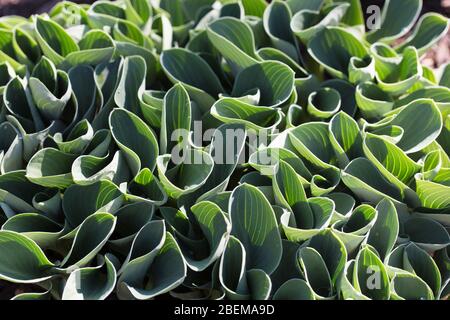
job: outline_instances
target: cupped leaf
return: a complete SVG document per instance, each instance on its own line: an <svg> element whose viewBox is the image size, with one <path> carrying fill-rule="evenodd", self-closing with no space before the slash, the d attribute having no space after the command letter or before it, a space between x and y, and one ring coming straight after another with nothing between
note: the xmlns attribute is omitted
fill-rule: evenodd
<svg viewBox="0 0 450 320"><path fill-rule="evenodd" d="M404 50L402 59L400 63L391 68L384 70L377 68L376 78L381 89L393 95L400 95L404 93L413 86L420 78L423 74L423 69L420 63L417 50L413 47L409 47Z"/></svg>
<svg viewBox="0 0 450 320"><path fill-rule="evenodd" d="M187 138L187 132L190 132L192 114L191 109L191 104L188 93L181 84L177 84L168 91L164 98L164 103L162 111L160 138L160 144L161 154L170 153L176 145L183 144L187 145L187 141L183 141L182 138ZM179 133L178 140L173 139L175 138L177 133Z"/></svg>
<svg viewBox="0 0 450 320"><path fill-rule="evenodd" d="M359 157L363 154L362 149L362 143L363 141L361 132L356 121L344 112L340 112L331 119L329 126L330 136L330 140L332 144L340 166L342 168L348 165L350 161Z"/></svg>
<svg viewBox="0 0 450 320"><path fill-rule="evenodd" d="M356 89L356 95L355 95L358 106L361 111L363 115L369 119L382 117L393 109L394 105L394 100L389 94L385 92L375 84L370 82L366 82L358 85Z"/></svg>
<svg viewBox="0 0 450 320"><path fill-rule="evenodd" d="M66 153L53 148L44 148L35 154L30 160L27 166L26 173L26 177L32 182L46 187L64 189L71 185L73 182L71 171L72 164L77 156L72 154Z"/></svg>
<svg viewBox="0 0 450 320"><path fill-rule="evenodd" d="M225 91L222 86L218 78L211 68L202 58L187 50L178 48L166 50L161 56L161 64L164 71L172 82L182 82L192 99L198 103L202 110L207 111L217 98L219 94Z"/></svg>
<svg viewBox="0 0 450 320"><path fill-rule="evenodd" d="M317 34L308 44L308 51L313 58L335 77L347 79L348 75L348 67L352 57L363 58L368 54L367 49L359 39L351 33L340 27L327 27Z"/></svg>
<svg viewBox="0 0 450 320"><path fill-rule="evenodd" d="M367 234L371 229L376 221L378 212L372 206L363 204L354 209L354 210L347 220L339 221L332 226L336 235L339 237L346 247L348 253L353 253L360 245L365 239Z"/></svg>
<svg viewBox="0 0 450 320"><path fill-rule="evenodd" d="M382 14L382 20L380 24L380 28L373 31L367 34L367 40L372 43L379 41L392 42L406 34L412 27L416 21L422 9L422 0L417 0L395 1L389 0L385 2Z"/></svg>
<svg viewBox="0 0 450 320"><path fill-rule="evenodd" d="M186 276L187 269L178 244L170 233L165 232L164 223L155 221L149 223L141 229L134 239L133 244L125 263L120 272L120 276L118 282L118 296L122 299L129 299L148 300L171 290L181 284Z"/></svg>
<svg viewBox="0 0 450 320"><path fill-rule="evenodd" d="M348 165L342 173L342 179L343 183L357 195L361 200L373 203L377 203L386 197L398 205L401 201L401 196L400 189L386 179L372 162L365 158L357 158Z"/></svg>
<svg viewBox="0 0 450 320"><path fill-rule="evenodd" d="M232 96L240 97L257 88L261 94L259 102L259 106L266 106L275 107L281 105L288 100L294 90L294 73L288 66L280 62L272 61L265 61L251 66L245 69L238 74L235 81L232 93Z"/></svg>
<svg viewBox="0 0 450 320"><path fill-rule="evenodd" d="M14 216L7 220L5 224L3 224L2 229L16 232L21 234L36 242L41 248L54 248L57 240L63 234L64 230L62 226L44 215L33 213L22 213Z"/></svg>
<svg viewBox="0 0 450 320"><path fill-rule="evenodd" d="M281 259L282 251L282 247L281 240L274 212L270 204L261 191L255 187L247 184L244 184L237 187L232 193L229 206L229 212L232 223L232 229L231 233L240 240L248 255L248 259L246 262L247 270L254 269L260 269L270 274L276 269Z"/></svg>
<svg viewBox="0 0 450 320"><path fill-rule="evenodd" d="M75 228L79 226L87 217L97 212L106 212L115 213L121 205L123 200L123 194L115 184L107 180L102 180L86 186L76 185L71 186L65 191L62 203L62 205L66 219L70 227Z"/></svg>
<svg viewBox="0 0 450 320"><path fill-rule="evenodd" d="M367 133L364 141L363 148L365 154L368 159L374 163L374 164L386 178L389 181L400 189L405 201L409 202L412 206L417 205L418 198L414 191L407 185L421 167L407 156L401 149L385 139L369 133Z"/></svg>
<svg viewBox="0 0 450 320"><path fill-rule="evenodd" d="M156 165L156 159L159 153L159 147L155 135L152 130L146 125L144 121L134 114L124 109L114 109L109 116L109 124L112 135L118 146L124 153L131 171L135 175L143 168L149 168L152 172Z"/></svg>
<svg viewBox="0 0 450 320"><path fill-rule="evenodd" d="M315 298L312 290L307 282L303 280L299 279L292 279L285 282L275 293L272 300L314 300Z"/></svg>
<svg viewBox="0 0 450 320"><path fill-rule="evenodd" d="M449 20L443 16L439 14L433 13L427 13L421 17L415 30L413 34L403 43L395 50L401 52L410 45L416 47L420 55L424 54L427 50L442 38L447 32L449 28Z"/></svg>
<svg viewBox="0 0 450 320"><path fill-rule="evenodd" d="M273 46L287 54L296 61L298 61L298 56L296 40L290 26L290 22L292 15L291 11L288 5L284 2L276 0L271 3L264 12L263 19L264 29L272 42Z"/></svg>
<svg viewBox="0 0 450 320"><path fill-rule="evenodd" d="M327 119L332 117L336 113L340 110L341 106L341 98L339 92L333 89L329 88L324 88L320 90L311 94L308 99L308 105L307 110L309 114L315 118L322 119Z"/></svg>
<svg viewBox="0 0 450 320"><path fill-rule="evenodd" d="M222 98L213 105L210 111L211 115L223 122L229 124L236 123L245 125L247 129L252 129L257 131L262 130L271 130L282 121L282 115L278 109L252 105L234 98Z"/></svg>
<svg viewBox="0 0 450 320"><path fill-rule="evenodd" d="M344 17L347 11L350 6L351 5L347 3L343 2L335 5L328 9L326 13L322 16L319 11L313 11L308 9L299 11L293 16L291 21L290 26L295 35L299 37L303 43L307 44L311 38L313 38L316 34L322 30L327 26L335 26L339 24L341 19Z"/></svg>
<svg viewBox="0 0 450 320"><path fill-rule="evenodd" d="M61 266L70 272L85 266L92 260L105 244L113 232L116 224L116 218L109 213L99 212L100 213L95 213L85 219L77 230L69 252L61 263Z"/></svg>
<svg viewBox="0 0 450 320"><path fill-rule="evenodd" d="M208 38L214 46L221 54L226 59L239 70L244 69L252 65L257 63L257 60L254 37L252 31L248 25L235 18L229 17L225 17L215 21L208 26L207 33Z"/></svg>
<svg viewBox="0 0 450 320"><path fill-rule="evenodd" d="M37 40L44 54L57 65L63 62L64 58L71 53L79 50L79 47L67 32L62 27L52 20L38 16L34 20Z"/></svg>
<svg viewBox="0 0 450 320"><path fill-rule="evenodd" d="M395 206L390 200L384 199L376 205L377 215L376 221L369 232L367 238L367 244L375 248L382 262L390 253L396 243L399 232L399 220Z"/></svg>
<svg viewBox="0 0 450 320"><path fill-rule="evenodd" d="M2 254L0 256L0 278L13 282L26 283L35 283L50 279L52 276L52 271L54 264L48 260L41 248L33 241L27 237L18 233L11 231L2 230L0 233L0 246Z"/></svg>
<svg viewBox="0 0 450 320"><path fill-rule="evenodd" d="M400 300L431 300L434 298L433 293L426 283L421 279L413 274L407 273L403 273L401 274L397 274L392 280L391 285L393 292L393 299Z"/></svg>
<svg viewBox="0 0 450 320"><path fill-rule="evenodd" d="M213 158L207 153L198 149L194 149L190 148L185 151L181 150L181 155L175 152L171 155L163 155L158 157L157 164L158 176L165 190L170 197L176 199L183 195L193 192L202 186L206 181L210 175L213 169Z"/></svg>
<svg viewBox="0 0 450 320"><path fill-rule="evenodd" d="M376 300L388 300L390 297L390 286L389 279L386 268L374 249L369 246L364 246L359 252L355 262L353 274L353 283L356 289L369 298Z"/></svg>
<svg viewBox="0 0 450 320"><path fill-rule="evenodd" d="M428 218L420 217L414 217L405 222L403 226L404 232L409 238L409 239L420 247L430 252L434 252L447 246L450 242L450 236L446 230L442 225L435 221Z"/></svg>

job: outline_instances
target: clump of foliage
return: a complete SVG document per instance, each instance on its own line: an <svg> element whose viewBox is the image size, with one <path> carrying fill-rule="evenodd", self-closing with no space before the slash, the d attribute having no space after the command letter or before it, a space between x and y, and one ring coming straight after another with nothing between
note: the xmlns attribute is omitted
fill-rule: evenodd
<svg viewBox="0 0 450 320"><path fill-rule="evenodd" d="M0 17L0 279L12 282L37 285L43 289L21 294L14 299L150 299L162 295L188 299L444 299L450 292L450 67L437 72L420 64L420 57L448 31L449 19L431 12L419 18L422 0L387 0L378 29L366 30L360 0L227 1L201 0L122 0L97 2L90 6L61 1L48 13L27 18ZM188 138L175 141L170 137L178 128L193 132L199 120L203 131L214 129L208 142ZM229 138L224 132L237 129L269 138L253 149L248 139ZM174 163L172 151L175 147L204 160L200 163ZM223 150L233 161L218 162L213 155ZM264 152L277 160L269 165L261 160Z"/></svg>

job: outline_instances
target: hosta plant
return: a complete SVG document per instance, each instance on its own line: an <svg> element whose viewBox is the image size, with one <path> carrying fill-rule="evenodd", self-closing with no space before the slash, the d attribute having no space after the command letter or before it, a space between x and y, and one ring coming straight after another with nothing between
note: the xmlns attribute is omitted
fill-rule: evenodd
<svg viewBox="0 0 450 320"><path fill-rule="evenodd" d="M0 280L26 290L12 299L148 299L170 297L180 299L293 299L308 300L351 299L448 299L450 289L450 66L434 70L421 64L421 56L449 31L449 19L433 12L420 16L422 0L387 0L376 27L367 28L359 0L279 0L268 2L261 0L131 0L99 1L89 6L61 1L48 13L25 18L10 16L0 18Z"/></svg>

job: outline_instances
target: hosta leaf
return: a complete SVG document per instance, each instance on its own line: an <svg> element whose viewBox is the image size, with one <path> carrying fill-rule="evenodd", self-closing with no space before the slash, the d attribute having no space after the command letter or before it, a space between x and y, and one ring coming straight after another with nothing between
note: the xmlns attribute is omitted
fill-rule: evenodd
<svg viewBox="0 0 450 320"><path fill-rule="evenodd" d="M298 61L297 44L293 33L290 27L290 22L292 14L289 6L285 2L277 1L272 2L264 12L263 18L264 28L274 47L284 52L296 61Z"/></svg>
<svg viewBox="0 0 450 320"><path fill-rule="evenodd" d="M293 13L297 13L299 11L303 10L320 11L325 1L323 0L288 0L286 1L290 8Z"/></svg>
<svg viewBox="0 0 450 320"><path fill-rule="evenodd" d="M397 144L397 146L404 150L407 154L416 152L426 147L437 138L442 129L443 124L441 115L437 106L432 100L426 99L419 99L412 102L400 110L390 124L391 125L402 127L404 133L402 138ZM417 129L413 124L418 122L419 121L424 125Z"/></svg>
<svg viewBox="0 0 450 320"><path fill-rule="evenodd" d="M329 125L330 136L330 140L332 144L340 166L342 168L348 165L350 161L359 157L363 154L362 149L362 142L363 140L357 123L350 116L343 112L340 112L332 118Z"/></svg>
<svg viewBox="0 0 450 320"><path fill-rule="evenodd" d="M339 3L329 9L327 13L322 17L319 11L305 10L300 11L295 14L292 18L290 26L293 32L301 39L303 43L307 44L311 38L312 38L326 26L334 26L338 25L340 21L345 15L347 11L351 4L345 3Z"/></svg>
<svg viewBox="0 0 450 320"><path fill-rule="evenodd" d="M398 205L401 200L400 190L395 185L391 183L384 177L373 163L365 158L357 158L348 165L342 173L342 177L343 183L355 193L361 200L373 203L377 203L386 197Z"/></svg>
<svg viewBox="0 0 450 320"><path fill-rule="evenodd" d="M47 187L55 187L61 189L63 189L69 186L73 183L71 172L72 163L76 158L77 156L57 150L53 148L45 148L36 153L30 160L27 166L26 173L26 177L32 182Z"/></svg>
<svg viewBox="0 0 450 320"><path fill-rule="evenodd" d="M389 266L407 271L416 275L426 282L429 287L433 290L434 295L438 296L441 288L441 276L438 267L430 255L425 251L417 246L413 243L402 245L395 249L389 257Z"/></svg>
<svg viewBox="0 0 450 320"><path fill-rule="evenodd" d="M52 20L37 16L34 20L37 40L43 52L51 61L57 65L61 64L66 56L67 56L71 53L79 50L78 45L62 27Z"/></svg>
<svg viewBox="0 0 450 320"><path fill-rule="evenodd" d="M68 54L63 61L62 66L65 70L71 67L85 64L90 65L97 65L104 62L108 62L113 56L115 49L115 45L113 40L107 33L100 30L90 30L83 37L78 44L80 49L80 51L73 52Z"/></svg>
<svg viewBox="0 0 450 320"><path fill-rule="evenodd" d="M103 213L99 212L87 217L76 231L70 251L61 263L61 266L66 268L69 271L73 271L87 265L96 255L99 252L113 232L116 224L116 218L112 215L108 213Z"/></svg>
<svg viewBox="0 0 450 320"><path fill-rule="evenodd" d="M214 103L211 109L211 115L223 122L229 124L236 123L245 125L247 129L251 129L259 131L265 129L270 130L280 123L282 119L282 115L278 109L252 105L234 98L223 98Z"/></svg>
<svg viewBox="0 0 450 320"><path fill-rule="evenodd" d="M251 66L245 69L238 74L235 81L232 93L232 96L239 97L244 95L253 90L258 89L261 95L258 105L275 107L284 103L291 95L294 89L294 73L288 66L282 63L274 61L266 61Z"/></svg>
<svg viewBox="0 0 450 320"><path fill-rule="evenodd" d="M86 186L74 185L71 186L65 191L63 199L62 205L66 219L70 227L75 228L81 224L87 217L96 212L108 212L113 213L118 210L123 200L123 196L118 187L108 180L103 180Z"/></svg>
<svg viewBox="0 0 450 320"><path fill-rule="evenodd" d="M16 56L14 48L14 33L9 30L5 29L0 25L0 62L5 62L9 64L13 69L13 70L21 75L25 74L25 67L21 63L16 60Z"/></svg>
<svg viewBox="0 0 450 320"><path fill-rule="evenodd" d="M393 299L400 300L431 300L434 298L433 293L426 283L418 277L412 274L406 273L404 274L398 274L392 279L391 286L393 291L392 295L394 295Z"/></svg>
<svg viewBox="0 0 450 320"><path fill-rule="evenodd" d="M407 185L420 168L420 166L411 159L399 148L385 139L369 133L367 133L363 146L364 152L367 158L374 163L374 164L386 178L389 181L400 189L405 200L415 206L419 198Z"/></svg>
<svg viewBox="0 0 450 320"><path fill-rule="evenodd" d="M125 155L131 172L135 175L143 168L149 168L152 172L156 165L156 159L159 153L159 147L155 136L152 130L136 115L124 109L116 109L110 114L109 121L110 129L114 139Z"/></svg>
<svg viewBox="0 0 450 320"><path fill-rule="evenodd" d="M105 256L99 256L98 260L100 262L98 266L81 268L76 270L71 273L65 284L62 296L62 300L104 300L110 295L114 288L116 283L116 270L114 265L110 258L115 258L107 255Z"/></svg>
<svg viewBox="0 0 450 320"><path fill-rule="evenodd" d="M39 59L41 56L41 51L36 40L31 36L29 32L25 30L25 28L16 27L13 34L12 44L18 61L19 62L28 66L29 69L31 70L34 65Z"/></svg>
<svg viewBox="0 0 450 320"><path fill-rule="evenodd" d="M275 293L272 300L314 300L315 298L312 290L307 282L303 280L299 279L292 279L285 282Z"/></svg>
<svg viewBox="0 0 450 320"><path fill-rule="evenodd" d="M349 68L349 81L352 83L361 83L367 81L371 81L375 77L376 73L376 60L372 57L369 56L362 59L357 57L352 57L350 61Z"/></svg>
<svg viewBox="0 0 450 320"><path fill-rule="evenodd" d="M317 274L318 280L324 281L319 277L328 276L330 281L328 286L332 291L328 292L327 296L319 296L322 298L329 298L336 294L335 289L338 280L343 273L347 257L347 253L343 244L331 230L325 230L310 239L302 248L307 248L307 251L315 263L304 265L303 272L308 273L315 277L314 272L310 267L318 266L316 262L320 263L322 268L325 267L322 274L318 275Z"/></svg>
<svg viewBox="0 0 450 320"><path fill-rule="evenodd" d="M220 92L225 92L218 78L210 67L202 58L195 54L184 49L171 49L165 51L161 56L161 64L165 73L172 82L182 82L192 99L198 103L202 110L207 111L217 98Z"/></svg>
<svg viewBox="0 0 450 320"><path fill-rule="evenodd" d="M444 120L450 112L450 89L446 87L442 86L431 86L415 91L396 101L395 102L395 106L398 108L408 105L416 100L423 99L432 99L439 108L440 109Z"/></svg>
<svg viewBox="0 0 450 320"><path fill-rule="evenodd" d="M300 64L283 52L277 49L269 47L260 48L257 52L257 55L264 60L273 60L281 62L289 66L295 73L296 77L307 77L308 73Z"/></svg>
<svg viewBox="0 0 450 320"><path fill-rule="evenodd" d="M139 94L145 84L146 64L144 58L137 56L132 56L124 59L120 78L117 89L114 96L114 100L117 106L128 110L136 114L138 111L140 106L139 101Z"/></svg>
<svg viewBox="0 0 450 320"><path fill-rule="evenodd" d="M248 0L241 0L243 6L245 10L245 14L249 16L251 16L262 17L265 10L267 6L267 3L263 0L254 0L256 1Z"/></svg>
<svg viewBox="0 0 450 320"><path fill-rule="evenodd" d="M118 282L118 296L122 299L131 299L146 300L169 291L182 283L186 275L186 266L179 248L175 240L171 234L165 231L164 224L156 221L148 224L137 234L125 265L122 269ZM144 232L148 230L155 230L152 232Z"/></svg>
<svg viewBox="0 0 450 320"><path fill-rule="evenodd" d="M400 95L404 93L414 85L419 80L423 73L423 70L419 60L417 49L413 47L408 47L404 50L402 59L400 63L394 67L384 70L377 68L376 78L381 89L393 95Z"/></svg>
<svg viewBox="0 0 450 320"><path fill-rule="evenodd" d="M326 119L330 118L340 110L341 104L341 100L339 92L333 89L329 88L323 88L318 91L311 94L308 99L308 105L307 110L310 115L314 118L321 119Z"/></svg>
<svg viewBox="0 0 450 320"><path fill-rule="evenodd" d="M416 47L420 55L424 54L427 50L442 38L447 32L449 27L449 23L448 19L441 15L434 13L429 13L422 16L413 34L402 44L396 50L400 52L404 50L407 46L412 46Z"/></svg>
<svg viewBox="0 0 450 320"><path fill-rule="evenodd" d="M36 242L41 248L50 248L55 246L57 240L62 234L64 230L62 226L49 218L43 215L35 213L21 213L23 214L18 214L12 217L2 226L2 230L7 230L17 232Z"/></svg>
<svg viewBox="0 0 450 320"><path fill-rule="evenodd" d="M307 202L303 201L298 202L293 205L292 208L293 213L286 211L281 217L281 226L288 240L295 242L301 242L309 239L327 228L330 223L333 216L334 206L334 202L327 198L310 198ZM292 218L293 223L290 222Z"/></svg>
<svg viewBox="0 0 450 320"><path fill-rule="evenodd" d="M229 211L232 222L232 234L242 241L241 242L248 254L248 259L246 263L247 270L254 269L260 269L270 274L275 270L281 260L282 248L281 239L277 229L277 225L274 213L272 208L262 192L255 187L247 184L243 184L235 189L231 195Z"/></svg>
<svg viewBox="0 0 450 320"><path fill-rule="evenodd" d="M19 294L13 297L11 300L51 300L51 293L52 287L50 284L50 288L46 291L45 292L31 293L32 292L23 293Z"/></svg>
<svg viewBox="0 0 450 320"><path fill-rule="evenodd" d="M202 186L206 181L210 175L213 169L213 159L208 153L195 149L188 149L187 151L183 151L181 156L165 155L159 156L157 160L157 165L158 175L165 190L169 196L176 199L183 195L193 192Z"/></svg>
<svg viewBox="0 0 450 320"><path fill-rule="evenodd" d="M320 299L332 297L333 293L333 285L331 279L330 274L324 261L319 252L315 249L308 247L299 249L299 260L301 267L303 270L307 281L310 285L315 294L316 297Z"/></svg>
<svg viewBox="0 0 450 320"><path fill-rule="evenodd" d="M354 209L354 210L347 220L337 222L332 226L336 235L337 235L344 244L348 253L353 253L360 245L366 237L367 233L370 231L377 219L377 212L374 208L369 205L364 204Z"/></svg>
<svg viewBox="0 0 450 320"><path fill-rule="evenodd" d="M348 66L352 57L364 58L368 53L367 49L358 38L346 30L339 27L327 27L316 35L308 44L308 51L315 60L334 76L340 78L347 78L348 74Z"/></svg>
<svg viewBox="0 0 450 320"><path fill-rule="evenodd" d="M409 240L413 242L422 248L429 252L433 252L437 250L441 249L447 246L450 242L450 236L446 230L442 225L435 221L427 218L419 217L415 217L405 222L404 227L404 232L409 238Z"/></svg>
<svg viewBox="0 0 450 320"><path fill-rule="evenodd" d="M354 267L355 269L353 273L353 283L356 289L357 289L367 297L377 300L388 300L390 296L390 287L389 278L385 267L375 251L369 246L364 246L359 252L356 258Z"/></svg>
<svg viewBox="0 0 450 320"><path fill-rule="evenodd" d="M0 246L2 253L0 257L0 278L13 282L30 283L37 283L51 278L54 264L50 262L44 253L36 243L25 236L15 232L2 230L0 233Z"/></svg>
<svg viewBox="0 0 450 320"><path fill-rule="evenodd" d="M3 174L7 172L23 169L23 144L21 140L21 136L18 131L11 123L7 122L0 123L0 130L1 134L0 141L0 153L4 153L0 160L0 172Z"/></svg>
<svg viewBox="0 0 450 320"><path fill-rule="evenodd" d="M360 110L364 116L370 119L375 118L379 118L383 116L392 110L394 106L394 100L389 94L385 92L375 84L370 82L366 82L358 85L356 89L356 99L358 106Z"/></svg>
<svg viewBox="0 0 450 320"><path fill-rule="evenodd" d="M53 139L58 146L59 150L67 153L76 154L81 154L88 146L94 135L94 131L90 123L86 120L82 120L75 125L68 135L66 141L63 141L63 137L60 133L56 133L53 137Z"/></svg>
<svg viewBox="0 0 450 320"><path fill-rule="evenodd" d="M113 183L119 184L128 180L129 176L129 170L127 166L127 162L122 152L118 151L112 156L99 157L90 155L84 155L77 158L72 165L71 171L74 182L79 185L88 185L103 179L111 180Z"/></svg>
<svg viewBox="0 0 450 320"><path fill-rule="evenodd" d="M372 43L379 41L391 42L403 36L410 30L417 19L422 8L422 0L407 0L401 2L397 1L387 0L383 8L382 17L380 28L367 34L367 40Z"/></svg>
<svg viewBox="0 0 450 320"><path fill-rule="evenodd" d="M342 299L349 300L369 300L369 298L363 294L353 286L353 281L355 269L355 260L349 260L346 264L342 278L339 282L340 292Z"/></svg>
<svg viewBox="0 0 450 320"><path fill-rule="evenodd" d="M176 145L185 144L188 142L181 140L187 138L183 135L176 137L179 140L174 140L174 134L181 133L181 131L190 132L192 112L191 111L191 105L188 93L181 84L177 84L168 91L164 98L164 104L162 112L160 140L160 145L161 153L171 153Z"/></svg>
<svg viewBox="0 0 450 320"><path fill-rule="evenodd" d="M210 24L207 29L208 38L225 59L226 59L240 70L244 69L252 65L257 63L257 61L254 37L252 31L249 26L235 18L230 17L226 17L217 20Z"/></svg>
<svg viewBox="0 0 450 320"><path fill-rule="evenodd" d="M416 190L422 206L427 208L434 209L445 209L450 206L450 202L447 196L450 188L446 185L430 181L422 180L416 180Z"/></svg>
<svg viewBox="0 0 450 320"><path fill-rule="evenodd" d="M208 243L210 250L209 256L201 260L193 260L192 258L185 256L188 265L195 271L201 271L205 269L216 260L220 257L226 245L231 229L231 225L225 215L216 204L208 201L202 201L193 206L191 209L204 236Z"/></svg>
<svg viewBox="0 0 450 320"><path fill-rule="evenodd" d="M227 297L231 299L248 299L250 294L249 293L247 285L246 272L246 268L247 258L245 248L239 240L233 236L230 236L228 243L220 261L219 272L219 280L226 293Z"/></svg>
<svg viewBox="0 0 450 320"><path fill-rule="evenodd" d="M40 130L44 129L44 126L35 106L32 105L29 97L30 93L26 88L23 80L18 77L15 77L6 85L3 96L3 103L11 115L10 117L14 116L22 127L27 131ZM15 127L20 130L18 126Z"/></svg>
<svg viewBox="0 0 450 320"><path fill-rule="evenodd" d="M21 170L4 174L0 176L0 201L6 204L14 210L18 212L37 212L32 206L32 200L35 194L43 190L43 188L38 185L31 182L26 178L25 171Z"/></svg>
<svg viewBox="0 0 450 320"><path fill-rule="evenodd" d="M215 130L214 134L211 140L210 153L214 161L214 165L211 173L202 186L191 194L188 195L189 201L197 201L197 199L206 199L210 196L218 193L224 190L227 186L232 174L240 162L242 153L246 142L247 134L243 125L237 124L224 124ZM227 211L228 209L228 205L222 210ZM179 201L183 202L184 198Z"/></svg>
<svg viewBox="0 0 450 320"><path fill-rule="evenodd" d="M289 134L290 141L298 152L305 159L314 166L325 169L332 167L336 162L336 156L334 152L333 147L328 137L329 135L328 124L321 122L309 122L301 125L293 129Z"/></svg>
<svg viewBox="0 0 450 320"><path fill-rule="evenodd" d="M156 177L148 168L145 168L140 171L128 185L129 192L126 196L127 200L140 202L142 201L157 205L163 205L167 200L168 196L164 190L162 185Z"/></svg>
<svg viewBox="0 0 450 320"><path fill-rule="evenodd" d="M148 49L129 42L115 42L115 55L119 55L124 57L128 57L139 56L144 59L146 67L146 83L151 84L155 79L155 75L158 70L158 64L157 59L154 53ZM143 71L141 70L137 73L139 74Z"/></svg>
<svg viewBox="0 0 450 320"><path fill-rule="evenodd" d="M393 203L389 199L384 199L376 206L377 214L376 220L369 232L367 238L367 244L368 244L375 248L382 262L386 258L394 247L399 233L399 221L396 209Z"/></svg>

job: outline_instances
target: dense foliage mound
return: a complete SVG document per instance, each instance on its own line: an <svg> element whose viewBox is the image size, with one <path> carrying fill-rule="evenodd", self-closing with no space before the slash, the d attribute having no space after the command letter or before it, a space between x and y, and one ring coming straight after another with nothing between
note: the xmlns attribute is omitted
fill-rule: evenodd
<svg viewBox="0 0 450 320"><path fill-rule="evenodd" d="M0 17L0 280L26 284L30 291L14 299L151 299L159 296L192 299L445 299L450 293L450 67L437 72L421 65L420 57L448 31L449 19L432 12L419 18L422 0L387 0L377 27L367 31L359 0L232 1L194 0L122 0L95 2L91 7L62 1L49 13L29 18Z"/></svg>

